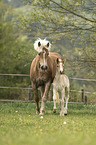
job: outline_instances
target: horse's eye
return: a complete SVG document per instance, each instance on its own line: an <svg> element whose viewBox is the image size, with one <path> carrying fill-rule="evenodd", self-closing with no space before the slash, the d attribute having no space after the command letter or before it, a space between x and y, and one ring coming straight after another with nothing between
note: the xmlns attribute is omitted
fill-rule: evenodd
<svg viewBox="0 0 96 145"><path fill-rule="evenodd" d="M40 56L40 53L37 54Z"/></svg>
<svg viewBox="0 0 96 145"><path fill-rule="evenodd" d="M49 47L49 41L47 44L47 47Z"/></svg>

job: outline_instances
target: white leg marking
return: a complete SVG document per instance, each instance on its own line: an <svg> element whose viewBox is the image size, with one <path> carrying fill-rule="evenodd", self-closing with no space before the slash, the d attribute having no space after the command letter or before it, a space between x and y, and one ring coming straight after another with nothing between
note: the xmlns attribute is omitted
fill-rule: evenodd
<svg viewBox="0 0 96 145"><path fill-rule="evenodd" d="M56 110L56 91L54 87L53 88L53 98L54 104L53 111L55 114Z"/></svg>
<svg viewBox="0 0 96 145"><path fill-rule="evenodd" d="M66 104L64 114L67 115L67 108L69 97L69 86L67 89L68 96L67 94L66 100Z"/></svg>
<svg viewBox="0 0 96 145"><path fill-rule="evenodd" d="M61 107L60 116L64 116L64 102L65 92L65 88L64 88L61 93L62 97L61 102Z"/></svg>

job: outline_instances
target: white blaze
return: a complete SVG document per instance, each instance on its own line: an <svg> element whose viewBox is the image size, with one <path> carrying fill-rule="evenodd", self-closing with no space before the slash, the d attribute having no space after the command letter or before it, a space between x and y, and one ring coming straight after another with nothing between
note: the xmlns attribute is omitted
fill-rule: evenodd
<svg viewBox="0 0 96 145"><path fill-rule="evenodd" d="M44 63L44 67L46 65L45 58L45 51L43 54Z"/></svg>

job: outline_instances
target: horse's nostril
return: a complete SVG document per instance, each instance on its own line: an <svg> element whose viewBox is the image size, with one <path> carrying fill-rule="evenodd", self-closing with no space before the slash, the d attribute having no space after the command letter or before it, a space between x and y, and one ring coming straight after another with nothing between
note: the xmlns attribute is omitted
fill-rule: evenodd
<svg viewBox="0 0 96 145"><path fill-rule="evenodd" d="M47 70L47 66L42 65L41 68L43 70Z"/></svg>
<svg viewBox="0 0 96 145"><path fill-rule="evenodd" d="M41 66L42 71L43 70L43 66Z"/></svg>
<svg viewBox="0 0 96 145"><path fill-rule="evenodd" d="M60 74L63 74L63 71L60 71Z"/></svg>
<svg viewBox="0 0 96 145"><path fill-rule="evenodd" d="M45 66L46 71L47 70L47 66Z"/></svg>

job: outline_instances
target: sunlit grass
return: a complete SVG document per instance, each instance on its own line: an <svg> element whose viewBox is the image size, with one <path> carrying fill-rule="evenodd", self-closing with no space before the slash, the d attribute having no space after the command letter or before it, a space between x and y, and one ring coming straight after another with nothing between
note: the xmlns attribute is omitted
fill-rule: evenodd
<svg viewBox="0 0 96 145"><path fill-rule="evenodd" d="M92 105L74 104L68 104L68 115L63 117L60 116L59 113L60 112L59 105L57 105L57 109L58 109L56 114L53 114L52 109L53 111L53 103L47 103L46 106L46 113L42 118L40 115L36 115L35 112L35 104L33 103L11 102L12 103L5 102L7 103L1 102L0 103L0 145L41 145L45 144L48 145L54 144L56 145L60 144L71 145L76 144L84 145L91 144L95 144L96 140L96 105Z"/></svg>

